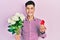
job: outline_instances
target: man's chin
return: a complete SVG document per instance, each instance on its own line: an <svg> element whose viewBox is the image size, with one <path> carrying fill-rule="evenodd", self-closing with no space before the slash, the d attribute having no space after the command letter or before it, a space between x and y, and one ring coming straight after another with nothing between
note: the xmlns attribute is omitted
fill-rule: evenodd
<svg viewBox="0 0 60 40"><path fill-rule="evenodd" d="M33 16L33 14L28 14L28 16Z"/></svg>

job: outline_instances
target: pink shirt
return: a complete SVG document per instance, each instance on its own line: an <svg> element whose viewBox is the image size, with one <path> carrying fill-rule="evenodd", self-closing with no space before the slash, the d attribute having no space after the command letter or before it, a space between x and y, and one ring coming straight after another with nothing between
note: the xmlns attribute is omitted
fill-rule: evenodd
<svg viewBox="0 0 60 40"><path fill-rule="evenodd" d="M34 18L34 20L30 21L28 21L27 17L24 21L23 26L21 33L21 35L22 39L20 40L38 40L39 35L41 37L45 37L46 35L45 34L41 34L39 33L40 31L39 32L40 28L40 19Z"/></svg>

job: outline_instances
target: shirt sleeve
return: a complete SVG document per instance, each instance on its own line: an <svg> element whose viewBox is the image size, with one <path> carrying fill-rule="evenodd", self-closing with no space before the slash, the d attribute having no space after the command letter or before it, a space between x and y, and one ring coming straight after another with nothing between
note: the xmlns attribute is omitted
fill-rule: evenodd
<svg viewBox="0 0 60 40"><path fill-rule="evenodd" d="M42 20L38 19L37 18L37 22L38 30L38 36L42 38L45 38L46 37L46 33L45 32L43 33L40 32L40 21Z"/></svg>

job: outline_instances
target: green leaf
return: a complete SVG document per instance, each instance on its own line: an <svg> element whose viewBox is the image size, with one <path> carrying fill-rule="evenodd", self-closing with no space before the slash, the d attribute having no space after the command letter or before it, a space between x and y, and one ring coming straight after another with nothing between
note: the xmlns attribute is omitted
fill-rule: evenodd
<svg viewBox="0 0 60 40"><path fill-rule="evenodd" d="M14 30L12 29L8 29L9 32L12 32Z"/></svg>
<svg viewBox="0 0 60 40"><path fill-rule="evenodd" d="M9 28L11 29L15 29L15 26L10 26Z"/></svg>
<svg viewBox="0 0 60 40"><path fill-rule="evenodd" d="M13 29L12 34L15 34L15 31Z"/></svg>
<svg viewBox="0 0 60 40"><path fill-rule="evenodd" d="M19 25L18 28L22 28L22 25Z"/></svg>

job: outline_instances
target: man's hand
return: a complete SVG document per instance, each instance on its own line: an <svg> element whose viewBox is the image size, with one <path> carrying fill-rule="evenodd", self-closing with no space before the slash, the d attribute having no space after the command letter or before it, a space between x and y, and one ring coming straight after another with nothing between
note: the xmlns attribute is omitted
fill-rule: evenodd
<svg viewBox="0 0 60 40"><path fill-rule="evenodd" d="M20 33L18 36L16 33L15 38L16 40L20 40Z"/></svg>
<svg viewBox="0 0 60 40"><path fill-rule="evenodd" d="M40 32L42 32L42 33L46 31L46 27L43 25L41 25L40 28Z"/></svg>

